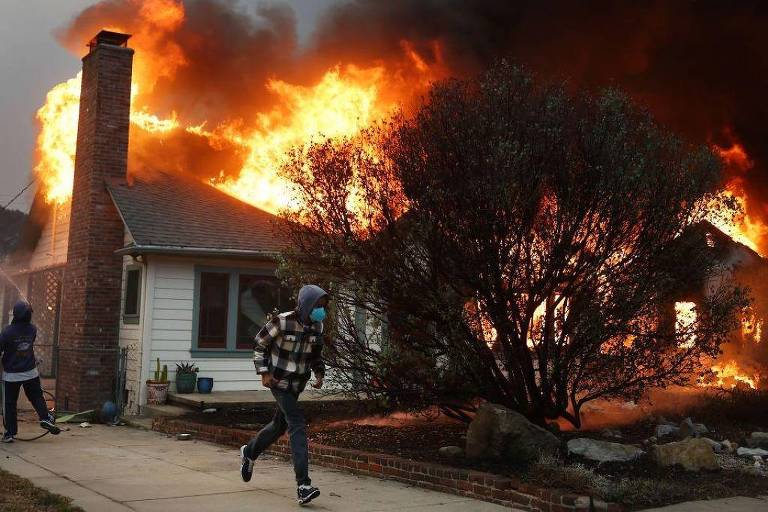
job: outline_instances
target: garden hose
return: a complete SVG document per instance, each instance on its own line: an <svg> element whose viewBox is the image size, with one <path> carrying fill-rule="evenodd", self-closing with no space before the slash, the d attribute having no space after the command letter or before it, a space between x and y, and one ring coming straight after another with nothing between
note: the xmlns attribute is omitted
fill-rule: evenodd
<svg viewBox="0 0 768 512"><path fill-rule="evenodd" d="M29 438L25 438L14 436L14 440L26 442L34 441L39 439L51 433L50 431L46 430L38 435L34 437ZM6 430L5 417L5 394L3 389L2 398L2 406L3 426ZM55 405L55 396L41 387L41 390L46 397L51 399ZM49 409L50 414L55 414L55 406L53 409Z"/></svg>

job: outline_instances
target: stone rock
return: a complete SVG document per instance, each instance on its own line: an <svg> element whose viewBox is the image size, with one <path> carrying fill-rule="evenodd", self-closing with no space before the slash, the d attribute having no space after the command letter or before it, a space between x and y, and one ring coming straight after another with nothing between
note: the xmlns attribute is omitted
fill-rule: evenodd
<svg viewBox="0 0 768 512"><path fill-rule="evenodd" d="M752 432L750 436L747 439L746 443L749 448L755 448L768 449L768 432Z"/></svg>
<svg viewBox="0 0 768 512"><path fill-rule="evenodd" d="M702 437L701 439L708 443L712 448L715 453L722 453L724 450L723 444L717 441L710 439L711 438Z"/></svg>
<svg viewBox="0 0 768 512"><path fill-rule="evenodd" d="M682 440L691 437L700 437L704 434L709 432L707 428L704 424L697 423L693 423L690 417L682 421L680 425L679 436Z"/></svg>
<svg viewBox="0 0 768 512"><path fill-rule="evenodd" d="M674 425L666 424L657 425L654 433L654 437L660 439L669 435L676 435L680 432L680 428Z"/></svg>
<svg viewBox="0 0 768 512"><path fill-rule="evenodd" d="M601 432L601 436L608 438L619 439L623 439L623 435L622 434L619 430L611 429L606 429Z"/></svg>
<svg viewBox="0 0 768 512"><path fill-rule="evenodd" d="M729 440L725 440L721 443L723 450L723 452L726 453L730 454L734 453L737 447Z"/></svg>
<svg viewBox="0 0 768 512"><path fill-rule="evenodd" d="M569 453L575 454L597 462L624 462L636 459L645 452L641 449L634 446L611 442L596 440L585 438L577 438L568 441L567 446Z"/></svg>
<svg viewBox="0 0 768 512"><path fill-rule="evenodd" d="M763 457L768 456L768 450L761 449L759 448L755 448L740 447L736 450L737 456L748 457L758 456Z"/></svg>
<svg viewBox="0 0 768 512"><path fill-rule="evenodd" d="M715 454L709 443L703 439L695 438L682 441L658 445L653 448L652 454L654 459L659 465L666 466L679 465L690 471L699 471L702 469L708 469L713 470L719 468Z"/></svg>
<svg viewBox="0 0 768 512"><path fill-rule="evenodd" d="M559 450L560 440L552 433L528 421L524 416L501 405L486 403L480 407L467 432L466 453L469 458L484 458L495 460L532 461L536 460L543 454L553 455Z"/></svg>
<svg viewBox="0 0 768 512"><path fill-rule="evenodd" d="M464 451L461 447L457 446L444 446L446 447L441 447L438 451L439 454L446 457L455 458L460 458L464 456Z"/></svg>

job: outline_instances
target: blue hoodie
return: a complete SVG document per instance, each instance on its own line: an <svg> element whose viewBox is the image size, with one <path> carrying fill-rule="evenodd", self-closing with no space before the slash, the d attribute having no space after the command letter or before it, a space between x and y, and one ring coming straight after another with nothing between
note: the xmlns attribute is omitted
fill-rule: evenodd
<svg viewBox="0 0 768 512"><path fill-rule="evenodd" d="M31 371L36 368L36 359L34 353L34 344L37 333L36 327L31 322L33 309L26 301L19 301L14 305L12 323L0 332L0 351L2 355L2 364L5 373L15 373Z"/></svg>

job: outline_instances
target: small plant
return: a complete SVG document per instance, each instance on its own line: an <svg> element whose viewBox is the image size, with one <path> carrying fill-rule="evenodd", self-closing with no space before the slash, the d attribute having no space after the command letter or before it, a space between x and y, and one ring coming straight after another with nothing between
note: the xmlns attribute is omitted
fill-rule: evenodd
<svg viewBox="0 0 768 512"><path fill-rule="evenodd" d="M176 363L176 371L177 375L182 374L196 374L199 370L194 363L184 361L180 363Z"/></svg>
<svg viewBox="0 0 768 512"><path fill-rule="evenodd" d="M154 378L152 381L156 383L168 383L168 372L167 365L163 365L161 371L160 361L159 356L156 360L156 368L154 372Z"/></svg>
<svg viewBox="0 0 768 512"><path fill-rule="evenodd" d="M161 371L161 368L159 356L156 360L156 366L153 379L147 381L147 400L148 404L157 405L163 404L166 402L169 385L168 378L168 372L167 365L163 365Z"/></svg>

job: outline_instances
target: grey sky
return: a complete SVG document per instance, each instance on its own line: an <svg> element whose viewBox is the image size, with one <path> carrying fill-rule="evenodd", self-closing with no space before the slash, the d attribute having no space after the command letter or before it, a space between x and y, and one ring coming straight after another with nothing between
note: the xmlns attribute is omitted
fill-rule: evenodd
<svg viewBox="0 0 768 512"><path fill-rule="evenodd" d="M65 24L87 6L98 3L94 0L0 0L0 159L0 206L4 204L31 180L34 145L37 132L34 114L44 101L46 92L54 85L74 76L80 68L79 58L63 49L56 41L54 31ZM299 35L304 38L311 33L319 14L337 0L284 0L297 11ZM13 204L13 208L27 210L31 202L33 192L29 191ZM252 0L241 0L239 4L257 4L262 2Z"/></svg>

